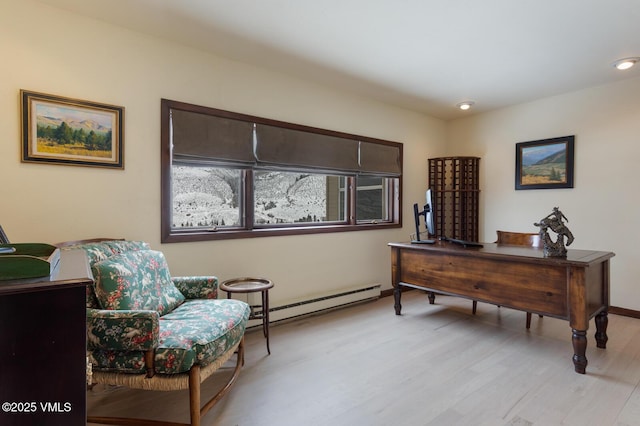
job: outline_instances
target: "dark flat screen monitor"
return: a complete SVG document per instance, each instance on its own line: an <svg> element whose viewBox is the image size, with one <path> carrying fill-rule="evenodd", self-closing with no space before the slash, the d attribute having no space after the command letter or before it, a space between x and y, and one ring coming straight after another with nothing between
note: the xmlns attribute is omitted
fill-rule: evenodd
<svg viewBox="0 0 640 426"><path fill-rule="evenodd" d="M426 203L424 208L425 210L425 219L426 227L428 231L429 235L435 235L434 212L434 207L431 188L426 191Z"/></svg>
<svg viewBox="0 0 640 426"><path fill-rule="evenodd" d="M423 207L422 211L420 211L417 203L414 204L414 215L416 235L415 240L412 240L412 243L433 244L436 240L428 239L420 239L420 216L424 216L425 227L429 236L435 235L435 230L433 216L434 208L431 189L427 189L425 196L425 204Z"/></svg>

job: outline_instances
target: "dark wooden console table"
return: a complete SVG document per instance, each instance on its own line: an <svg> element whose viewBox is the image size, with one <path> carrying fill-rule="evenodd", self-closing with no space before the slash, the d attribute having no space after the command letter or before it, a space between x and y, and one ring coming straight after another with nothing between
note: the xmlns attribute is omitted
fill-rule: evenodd
<svg viewBox="0 0 640 426"><path fill-rule="evenodd" d="M575 371L584 374L587 366L586 350L587 344L586 334L590 318L595 317L597 347L606 349L609 300L609 260L615 253L585 250L568 250L567 258L545 258L541 249L484 243L482 247L466 247L453 243L439 241L432 245L421 245L406 243L390 243L396 316L401 314L401 287L410 287L430 291L430 302L434 303L434 293L453 295L542 315L568 320L572 329L573 359Z"/></svg>
<svg viewBox="0 0 640 426"><path fill-rule="evenodd" d="M59 265L51 276L41 278L0 281L0 404L0 425L86 425L86 287L92 280L86 256L82 251L62 251Z"/></svg>

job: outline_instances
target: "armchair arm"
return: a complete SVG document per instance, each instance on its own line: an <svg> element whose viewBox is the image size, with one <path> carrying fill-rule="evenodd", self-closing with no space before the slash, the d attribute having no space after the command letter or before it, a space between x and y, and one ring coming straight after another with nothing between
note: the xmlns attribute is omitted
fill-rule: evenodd
<svg viewBox="0 0 640 426"><path fill-rule="evenodd" d="M217 299L218 279L214 276L192 276L188 277L171 277L174 284L183 295L188 299Z"/></svg>
<svg viewBox="0 0 640 426"><path fill-rule="evenodd" d="M87 344L89 349L115 350L119 351L140 350L144 351L157 347L159 340L159 312L148 310L103 310L87 308Z"/></svg>

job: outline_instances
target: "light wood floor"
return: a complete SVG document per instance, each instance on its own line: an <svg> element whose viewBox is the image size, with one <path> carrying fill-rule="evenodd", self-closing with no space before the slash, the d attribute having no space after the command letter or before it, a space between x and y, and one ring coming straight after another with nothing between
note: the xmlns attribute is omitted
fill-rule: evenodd
<svg viewBox="0 0 640 426"><path fill-rule="evenodd" d="M256 330L247 333L246 362L238 382L228 395L203 418L203 425L242 426L310 426L314 425L349 426L482 425L495 426L610 425L623 426L640 425L640 320L609 314L607 350L596 348L593 321L588 334L587 375L573 372L571 334L568 322L534 315L530 331L525 330L525 313L479 303L477 316L471 315L471 301L438 295L435 305L429 305L425 293L414 291L404 294L402 316L395 316L392 297L270 327L272 355L268 355L262 333ZM155 392L113 388L98 388L88 393L88 410L93 414L126 415L140 413L148 417L177 421L188 421L188 398L186 392ZM217 379L210 379L202 392L214 393Z"/></svg>

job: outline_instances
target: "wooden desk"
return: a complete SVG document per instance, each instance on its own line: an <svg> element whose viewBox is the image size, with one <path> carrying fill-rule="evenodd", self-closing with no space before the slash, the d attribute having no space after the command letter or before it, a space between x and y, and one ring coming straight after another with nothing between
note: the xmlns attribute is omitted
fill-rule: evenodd
<svg viewBox="0 0 640 426"><path fill-rule="evenodd" d="M584 374L587 366L586 350L587 344L586 332L591 318L595 316L597 348L606 348L609 299L609 260L615 253L584 250L568 250L567 258L545 258L541 249L485 243L483 248L466 248L456 244L440 241L432 245L421 245L406 243L390 243L396 316L401 314L401 287L411 287L431 292L429 299L434 304L434 293L453 295L552 317L568 320L572 329L573 359L575 371Z"/></svg>
<svg viewBox="0 0 640 426"><path fill-rule="evenodd" d="M0 281L0 404L0 425L86 425L86 286L93 281L86 257L82 251L67 251L61 253L61 259L57 268L51 276L39 278Z"/></svg>

